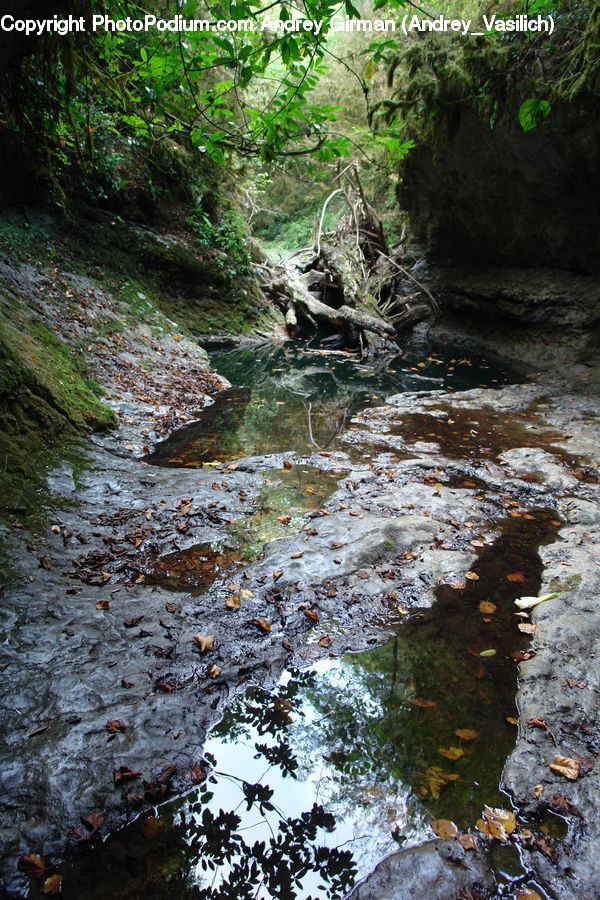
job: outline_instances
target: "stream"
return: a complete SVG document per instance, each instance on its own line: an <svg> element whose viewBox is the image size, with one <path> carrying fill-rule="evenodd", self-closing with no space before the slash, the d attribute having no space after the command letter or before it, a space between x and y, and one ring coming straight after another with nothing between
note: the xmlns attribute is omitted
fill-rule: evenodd
<svg viewBox="0 0 600 900"><path fill-rule="evenodd" d="M525 517L500 519L498 537L478 550L472 580L461 586L438 585L433 608L406 612L391 605L388 618L378 620L380 637L368 651L332 654L300 669L285 669L271 689L250 685L245 693L232 697L222 721L210 732L194 790L136 820L94 849L80 850L63 869L62 894L67 897L240 898L299 900L341 898L388 853L432 839L431 820L449 819L461 830L473 829L485 805L510 808L510 800L498 790L502 770L516 738L516 655L527 647L529 638L511 628L515 597L539 592L542 568L537 548L554 537L560 524L552 510L536 506ZM341 438L353 414L396 392L454 387L460 390L509 382L513 374L478 358L466 358L457 350L409 351L376 370L349 356L287 345L214 353L211 364L232 383L198 419L161 443L145 461L160 467L203 468L283 451L300 454L346 450L354 463L373 455L368 446L347 446ZM265 543L300 531L305 515L323 506L345 473L300 462L268 470L256 513L219 545L200 544L156 559L144 568L146 583L193 595L202 595L216 579L230 577L259 556ZM493 866L499 884L509 886L525 874L513 844L498 848ZM339 623L319 621L307 641L326 648ZM517 584L506 577L515 570L525 573ZM558 817L543 827L560 831ZM481 656L491 646L496 655Z"/></svg>

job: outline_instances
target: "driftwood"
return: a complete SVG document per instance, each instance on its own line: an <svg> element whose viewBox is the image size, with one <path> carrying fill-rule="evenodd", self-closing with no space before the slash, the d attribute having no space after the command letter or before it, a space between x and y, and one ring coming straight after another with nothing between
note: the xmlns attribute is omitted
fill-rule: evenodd
<svg viewBox="0 0 600 900"><path fill-rule="evenodd" d="M425 319L437 310L437 304L428 290L413 275L391 256L381 222L364 195L358 176L354 170L352 187L338 188L327 198L319 219L313 249L296 253L287 262L278 265L271 263L258 266L265 291L284 312L287 330L291 337L299 337L306 328L325 327L345 335L347 341L357 343L366 354L374 355L397 350L396 340L398 333ZM334 196L343 196L346 208L333 233L323 235L323 223L327 206Z"/></svg>

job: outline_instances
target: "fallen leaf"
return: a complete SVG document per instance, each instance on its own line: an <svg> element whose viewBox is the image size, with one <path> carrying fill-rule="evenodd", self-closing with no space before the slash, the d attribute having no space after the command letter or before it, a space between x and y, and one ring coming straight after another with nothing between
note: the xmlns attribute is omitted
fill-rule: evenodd
<svg viewBox="0 0 600 900"><path fill-rule="evenodd" d="M484 614L492 614L497 611L497 606L493 603L489 601L483 601L479 602L479 611Z"/></svg>
<svg viewBox="0 0 600 900"><path fill-rule="evenodd" d="M451 760L456 760L460 758L465 754L465 750L461 748L453 747L448 748L438 748L437 752L443 756Z"/></svg>
<svg viewBox="0 0 600 900"><path fill-rule="evenodd" d="M277 521L282 524L286 525L290 523L292 519L292 517L288 515L289 516L282 516L277 518Z"/></svg>
<svg viewBox="0 0 600 900"><path fill-rule="evenodd" d="M516 819L515 814L509 811L498 808L494 808L485 806L482 818L477 820L476 827L484 834L489 837L494 838L503 843L508 842L508 836L513 833L516 827Z"/></svg>
<svg viewBox="0 0 600 900"><path fill-rule="evenodd" d="M279 580L282 576L283 574L283 570L278 570L274 572L273 573L273 580L275 581Z"/></svg>
<svg viewBox="0 0 600 900"><path fill-rule="evenodd" d="M123 622L124 626L128 628L132 628L136 626L143 620L144 616L143 614L128 619Z"/></svg>
<svg viewBox="0 0 600 900"><path fill-rule="evenodd" d="M493 656L496 655L497 651L495 649L491 648L480 652L480 657L488 658Z"/></svg>
<svg viewBox="0 0 600 900"><path fill-rule="evenodd" d="M206 635L196 634L193 638L202 653L207 652L213 649L215 641L215 635Z"/></svg>
<svg viewBox="0 0 600 900"><path fill-rule="evenodd" d="M270 632L272 626L264 619L250 619L252 620L247 620L247 624L255 625L261 629L266 632Z"/></svg>
<svg viewBox="0 0 600 900"><path fill-rule="evenodd" d="M96 604L96 609L101 610L106 610L110 609L110 601L107 599L100 599Z"/></svg>
<svg viewBox="0 0 600 900"><path fill-rule="evenodd" d="M113 771L114 785L118 784L123 781L133 779L141 776L142 775L141 771L135 771L131 769L126 765L122 765Z"/></svg>
<svg viewBox="0 0 600 900"><path fill-rule="evenodd" d="M527 725L544 729L548 729L548 724L545 719L538 717L532 717L527 721Z"/></svg>
<svg viewBox="0 0 600 900"><path fill-rule="evenodd" d="M477 849L476 838L474 835L469 833L470 834L463 834L458 836L458 840L461 845L465 851L475 850Z"/></svg>
<svg viewBox="0 0 600 900"><path fill-rule="evenodd" d="M330 647L332 643L332 639L330 635L326 634L321 637L318 642L319 645L326 648Z"/></svg>
<svg viewBox="0 0 600 900"><path fill-rule="evenodd" d="M516 900L543 900L540 894L532 888L525 885L517 887L515 892L515 896Z"/></svg>
<svg viewBox="0 0 600 900"><path fill-rule="evenodd" d="M313 610L309 609L304 609L306 610L303 610L305 616L306 616L313 621L318 622L319 620L319 616L317 612Z"/></svg>
<svg viewBox="0 0 600 900"><path fill-rule="evenodd" d="M20 866L27 876L31 878L41 878L48 867L46 863L40 855L36 854L29 854L23 856L20 861Z"/></svg>
<svg viewBox="0 0 600 900"><path fill-rule="evenodd" d="M514 717L510 716L509 715L506 719L507 723L517 726L518 724L518 719Z"/></svg>
<svg viewBox="0 0 600 900"><path fill-rule="evenodd" d="M208 674L210 678L214 678L218 677L221 673L222 669L217 665L213 664L210 669L208 673Z"/></svg>
<svg viewBox="0 0 600 900"><path fill-rule="evenodd" d="M414 698L410 701L413 706L424 708L431 708L437 706L437 701L428 700L426 699Z"/></svg>
<svg viewBox="0 0 600 900"><path fill-rule="evenodd" d="M539 799L542 795L544 790L544 786L542 784L538 784L534 786L534 796Z"/></svg>
<svg viewBox="0 0 600 900"><path fill-rule="evenodd" d="M166 680L158 683L158 688L164 692L169 692L167 693L173 692L177 689L177 685L175 681L171 680Z"/></svg>
<svg viewBox="0 0 600 900"><path fill-rule="evenodd" d="M443 839L454 839L458 833L458 829L455 823L447 819L437 819L430 822L430 826L435 835Z"/></svg>
<svg viewBox="0 0 600 900"><path fill-rule="evenodd" d="M106 725L106 729L110 734L123 733L126 731L126 727L123 723L118 720L109 720Z"/></svg>
<svg viewBox="0 0 600 900"><path fill-rule="evenodd" d="M558 596L558 592L552 592L540 597L522 597L515 600L514 602L517 607L522 610L532 608L541 603L545 602Z"/></svg>
<svg viewBox="0 0 600 900"><path fill-rule="evenodd" d="M537 626L531 623L519 623L517 626L520 631L527 634L532 634L536 632Z"/></svg>
<svg viewBox="0 0 600 900"><path fill-rule="evenodd" d="M104 822L105 817L104 813L98 811L94 811L86 817L82 817L84 824L88 826L92 831L97 831L101 827Z"/></svg>
<svg viewBox="0 0 600 900"><path fill-rule="evenodd" d="M249 599L254 597L254 593L248 589L242 589L240 592L240 596L245 599Z"/></svg>
<svg viewBox="0 0 600 900"><path fill-rule="evenodd" d="M54 896L59 894L62 888L63 876L55 874L45 880L40 888L40 892L45 895L49 895Z"/></svg>
<svg viewBox="0 0 600 900"><path fill-rule="evenodd" d="M549 765L549 769L555 774L563 776L569 780L574 781L579 778L581 771L581 764L577 760L559 755L555 755L553 763Z"/></svg>
<svg viewBox="0 0 600 900"><path fill-rule="evenodd" d="M165 604L166 611L170 613L174 613L177 611L177 607L175 603L174 603L170 601Z"/></svg>
<svg viewBox="0 0 600 900"><path fill-rule="evenodd" d="M558 812L564 815L567 815L571 813L572 807L571 801L558 793L553 795L551 806Z"/></svg>
<svg viewBox="0 0 600 900"><path fill-rule="evenodd" d="M475 740L478 736L478 732L474 730L470 729L456 729L454 733L458 737L463 740Z"/></svg>
<svg viewBox="0 0 600 900"><path fill-rule="evenodd" d="M481 577L474 572L468 571L470 572L467 572L465 577L470 580L475 581L479 580L480 578Z"/></svg>
<svg viewBox="0 0 600 900"><path fill-rule="evenodd" d="M284 468L289 470L289 469L293 468L293 464L287 460L284 460L283 465Z"/></svg>
<svg viewBox="0 0 600 900"><path fill-rule="evenodd" d="M426 779L427 785L433 799L439 799L440 794L440 790L446 783L457 780L461 777L457 774L447 774L439 767L435 766L427 767L426 774Z"/></svg>
<svg viewBox="0 0 600 900"><path fill-rule="evenodd" d="M532 650L520 650L510 654L515 661L520 662L528 660L532 658L536 655L536 652Z"/></svg>
<svg viewBox="0 0 600 900"><path fill-rule="evenodd" d="M566 679L566 683L569 688L574 688L583 689L587 686L587 682L582 680L580 681L576 681L570 677Z"/></svg>
<svg viewBox="0 0 600 900"><path fill-rule="evenodd" d="M521 583L526 581L526 577L523 573L519 572L513 572L515 573L510 573L505 576L507 580L513 583Z"/></svg>

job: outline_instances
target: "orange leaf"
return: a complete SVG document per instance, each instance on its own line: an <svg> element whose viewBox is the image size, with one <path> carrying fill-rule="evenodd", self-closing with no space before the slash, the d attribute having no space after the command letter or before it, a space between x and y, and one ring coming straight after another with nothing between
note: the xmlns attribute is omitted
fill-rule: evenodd
<svg viewBox="0 0 600 900"><path fill-rule="evenodd" d="M526 581L526 577L523 573L519 572L510 573L506 575L506 579L514 583L521 583Z"/></svg>
<svg viewBox="0 0 600 900"><path fill-rule="evenodd" d="M429 708L437 706L437 701L427 700L428 699L413 698L410 703L414 706L422 708Z"/></svg>
<svg viewBox="0 0 600 900"><path fill-rule="evenodd" d="M478 736L478 732L474 730L470 729L456 729L454 733L461 739L466 740L475 740Z"/></svg>

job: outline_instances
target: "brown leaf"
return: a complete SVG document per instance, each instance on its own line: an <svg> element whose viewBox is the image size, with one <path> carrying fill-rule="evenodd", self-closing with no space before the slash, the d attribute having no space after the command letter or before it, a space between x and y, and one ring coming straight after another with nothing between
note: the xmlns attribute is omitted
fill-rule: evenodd
<svg viewBox="0 0 600 900"><path fill-rule="evenodd" d="M413 698L410 702L414 706L421 708L431 708L437 706L437 701L434 701L426 699L417 698Z"/></svg>
<svg viewBox="0 0 600 900"><path fill-rule="evenodd" d="M534 717L527 720L527 725L533 727L537 727L543 729L548 729L548 724L545 719L538 717Z"/></svg>
<svg viewBox="0 0 600 900"><path fill-rule="evenodd" d="M126 766L125 764L113 770L114 785L118 784L123 781L133 779L141 776L143 774L139 771L135 771Z"/></svg>
<svg viewBox="0 0 600 900"><path fill-rule="evenodd" d="M170 601L165 604L166 611L170 613L174 613L177 612L177 608L176 604Z"/></svg>
<svg viewBox="0 0 600 900"><path fill-rule="evenodd" d="M287 460L284 460L283 465L284 468L289 470L289 469L293 468L293 464Z"/></svg>
<svg viewBox="0 0 600 900"><path fill-rule="evenodd" d="M226 599L226 607L230 609L235 610L239 609L241 605L241 600L239 594L233 594Z"/></svg>
<svg viewBox="0 0 600 900"><path fill-rule="evenodd" d="M454 733L458 737L463 740L475 740L478 736L478 732L474 730L470 729L456 729Z"/></svg>
<svg viewBox="0 0 600 900"><path fill-rule="evenodd" d="M105 817L104 813L98 811L94 811L86 817L82 817L84 824L89 827L92 831L96 831L103 825Z"/></svg>
<svg viewBox="0 0 600 900"><path fill-rule="evenodd" d="M100 599L96 604L96 609L101 610L106 610L110 609L110 601L107 599Z"/></svg>
<svg viewBox="0 0 600 900"><path fill-rule="evenodd" d="M266 632L270 632L271 626L267 620L263 619L250 619L252 620L247 620L247 624L255 625L261 629Z"/></svg>
<svg viewBox="0 0 600 900"><path fill-rule="evenodd" d="M567 678L566 683L569 688L574 688L583 689L588 686L586 681L576 681L571 678Z"/></svg>
<svg viewBox="0 0 600 900"><path fill-rule="evenodd" d="M300 558L304 555L305 551L301 550L292 554L289 559L296 559Z"/></svg>
<svg viewBox="0 0 600 900"><path fill-rule="evenodd" d="M531 623L519 623L517 626L518 630L524 633L528 634L532 634L536 632L537 626Z"/></svg>
<svg viewBox="0 0 600 900"><path fill-rule="evenodd" d="M118 720L109 720L106 725L106 729L110 734L123 733L126 731L126 727L123 723Z"/></svg>
<svg viewBox="0 0 600 900"><path fill-rule="evenodd" d="M209 677L212 678L216 678L220 675L222 670L218 665L214 664L213 664L210 669L208 673Z"/></svg>
<svg viewBox="0 0 600 900"><path fill-rule="evenodd" d="M22 869L29 878L41 878L44 874L48 867L48 866L41 856L37 854L29 854L23 856L20 861L20 865Z"/></svg>
<svg viewBox="0 0 600 900"><path fill-rule="evenodd" d="M290 523L292 519L292 517L288 515L283 515L285 516L278 517L276 520L282 524L286 525Z"/></svg>
<svg viewBox="0 0 600 900"><path fill-rule="evenodd" d="M346 545L342 542L336 541L332 541L329 545L329 549L337 549L341 548Z"/></svg>
<svg viewBox="0 0 600 900"><path fill-rule="evenodd" d="M45 895L49 895L54 896L60 894L62 888L63 876L55 874L45 880L40 888L40 892Z"/></svg>
<svg viewBox="0 0 600 900"><path fill-rule="evenodd" d="M215 635L206 635L196 634L193 638L202 653L210 651L213 649L215 641Z"/></svg>
<svg viewBox="0 0 600 900"><path fill-rule="evenodd" d="M520 650L510 654L515 661L520 662L525 661L532 658L536 655L536 652L532 650Z"/></svg>
<svg viewBox="0 0 600 900"><path fill-rule="evenodd" d="M447 819L437 819L430 822L430 827L436 836L443 839L454 839L458 833L458 829L455 823Z"/></svg>
<svg viewBox="0 0 600 900"><path fill-rule="evenodd" d="M480 576L475 573L475 572L470 571L468 572L467 572L465 577L469 580L474 581L480 580Z"/></svg>
<svg viewBox="0 0 600 900"><path fill-rule="evenodd" d="M469 833L467 834L462 834L458 836L458 840L461 845L465 851L476 850L477 848L476 839L475 835Z"/></svg>
<svg viewBox="0 0 600 900"><path fill-rule="evenodd" d="M143 614L130 618L124 621L124 626L128 628L132 628L137 626L144 618Z"/></svg>
<svg viewBox="0 0 600 900"><path fill-rule="evenodd" d="M505 576L507 580L513 583L522 583L526 581L526 577L523 573L519 572L513 572L515 573L510 573Z"/></svg>
<svg viewBox="0 0 600 900"><path fill-rule="evenodd" d="M52 566L47 555L41 555L38 557L39 565L40 567L46 570L51 570Z"/></svg>
<svg viewBox="0 0 600 900"><path fill-rule="evenodd" d="M283 574L283 570L278 570L273 572L273 580L276 581L280 579L281 578Z"/></svg>
<svg viewBox="0 0 600 900"><path fill-rule="evenodd" d="M568 799L558 793L553 795L551 804L552 808L563 815L567 815L571 813L572 809L572 803Z"/></svg>
<svg viewBox="0 0 600 900"><path fill-rule="evenodd" d="M313 610L309 609L306 609L303 611L305 616L306 616L313 621L318 622L319 620L319 616L317 612Z"/></svg>
<svg viewBox="0 0 600 900"><path fill-rule="evenodd" d="M332 639L330 635L326 634L327 635L324 635L319 639L318 644L322 647L327 648L331 646L332 644Z"/></svg>
<svg viewBox="0 0 600 900"><path fill-rule="evenodd" d="M158 683L158 689L164 692L169 692L167 693L173 692L177 689L177 685L175 681L171 680L166 680Z"/></svg>
<svg viewBox="0 0 600 900"><path fill-rule="evenodd" d="M553 763L549 765L549 769L555 774L563 776L569 780L574 781L579 778L581 771L581 764L577 760L559 755L555 755Z"/></svg>

